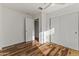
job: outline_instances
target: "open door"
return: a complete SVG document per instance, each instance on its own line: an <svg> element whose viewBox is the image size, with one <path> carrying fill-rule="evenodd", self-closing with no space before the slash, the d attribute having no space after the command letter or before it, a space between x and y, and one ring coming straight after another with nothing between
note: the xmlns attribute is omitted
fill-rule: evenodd
<svg viewBox="0 0 79 59"><path fill-rule="evenodd" d="M35 40L39 42L39 19L35 19L34 23L35 33Z"/></svg>

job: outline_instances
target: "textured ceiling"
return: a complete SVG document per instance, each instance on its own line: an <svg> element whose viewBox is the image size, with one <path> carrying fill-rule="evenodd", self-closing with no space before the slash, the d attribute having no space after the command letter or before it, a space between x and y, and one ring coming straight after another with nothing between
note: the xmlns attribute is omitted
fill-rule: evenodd
<svg viewBox="0 0 79 59"><path fill-rule="evenodd" d="M35 16L39 14L40 14L41 10L37 9L40 7L44 7L50 3L3 3L5 4L0 4L2 5L10 8L24 12L29 14ZM52 2L52 6L51 4L48 8L47 7L45 11L48 13L61 9L70 5L72 4L53 4Z"/></svg>

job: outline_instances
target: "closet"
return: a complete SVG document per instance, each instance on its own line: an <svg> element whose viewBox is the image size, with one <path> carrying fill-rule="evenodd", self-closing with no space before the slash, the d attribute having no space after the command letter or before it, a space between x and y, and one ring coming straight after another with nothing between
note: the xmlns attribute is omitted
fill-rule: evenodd
<svg viewBox="0 0 79 59"><path fill-rule="evenodd" d="M79 45L78 32L78 27L79 29L78 24L78 15L79 17L78 13L68 13L70 14L66 14L59 16L55 16L51 17L51 37L50 35L51 39L50 37L52 43L54 43L65 46L66 47L71 48L77 50L79 50ZM49 20L50 22L50 19Z"/></svg>

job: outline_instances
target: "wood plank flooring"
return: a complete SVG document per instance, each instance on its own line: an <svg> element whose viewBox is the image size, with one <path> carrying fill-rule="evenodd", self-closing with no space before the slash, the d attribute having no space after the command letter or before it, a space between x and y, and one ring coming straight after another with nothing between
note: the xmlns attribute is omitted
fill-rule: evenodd
<svg viewBox="0 0 79 59"><path fill-rule="evenodd" d="M79 56L79 51L73 49L67 48L63 46L55 44L56 43L50 44L49 43L39 44L37 41L36 44L32 44L32 42L28 42L30 43L23 43L16 45L14 45L14 46L10 48L11 47L5 48L4 47L3 51L0 51L0 55L5 56Z"/></svg>

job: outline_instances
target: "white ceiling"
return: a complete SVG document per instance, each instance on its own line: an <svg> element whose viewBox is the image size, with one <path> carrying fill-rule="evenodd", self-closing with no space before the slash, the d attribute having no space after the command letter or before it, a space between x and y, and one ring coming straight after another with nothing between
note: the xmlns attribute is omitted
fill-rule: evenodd
<svg viewBox="0 0 79 59"><path fill-rule="evenodd" d="M52 4L49 8L46 9L47 14L48 13L54 12L58 10L62 10L62 9L70 6L76 3L71 4L73 3L68 3L60 4L62 3L58 4L60 3L54 3L56 4Z"/></svg>
<svg viewBox="0 0 79 59"><path fill-rule="evenodd" d="M38 7L43 6L46 4L46 3L3 3L5 4L0 4L2 5L10 8L24 12L29 14L35 16L39 14L40 14L41 11L38 9ZM61 9L70 5L71 5L71 3L69 4L70 3L62 4L55 4L51 3L53 4L49 6L46 10L47 14L48 13ZM47 3L47 4L48 4L49 3Z"/></svg>

